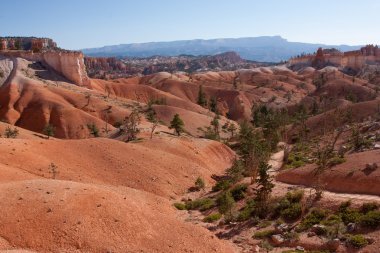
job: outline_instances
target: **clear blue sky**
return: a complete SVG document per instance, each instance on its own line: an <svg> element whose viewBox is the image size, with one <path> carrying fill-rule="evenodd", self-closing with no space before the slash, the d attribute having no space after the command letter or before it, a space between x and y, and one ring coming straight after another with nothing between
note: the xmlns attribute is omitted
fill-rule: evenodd
<svg viewBox="0 0 380 253"><path fill-rule="evenodd" d="M186 39L198 39L250 37L266 35L280 35L290 41L356 45L369 43L380 44L380 35L379 31L380 19L380 1L376 0L199 0L20 0L12 1L1 1L0 12L0 36L43 36L53 38L61 48L76 49L118 44L138 42L181 40Z"/></svg>

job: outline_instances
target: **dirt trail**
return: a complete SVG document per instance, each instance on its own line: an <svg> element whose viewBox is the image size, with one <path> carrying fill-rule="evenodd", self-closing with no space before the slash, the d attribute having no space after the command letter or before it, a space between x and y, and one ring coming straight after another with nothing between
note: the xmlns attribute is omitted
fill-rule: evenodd
<svg viewBox="0 0 380 253"><path fill-rule="evenodd" d="M323 191L323 197L331 199L343 201L347 200L370 201L380 202L380 197L375 195L353 194L343 193L339 193L328 191ZM273 154L270 159L269 163L272 167L269 173L274 177L282 167L283 163L284 151L282 150ZM303 189L306 191L312 190L312 188L301 185L295 185L283 183L279 181L275 180L275 190L279 190L298 189Z"/></svg>

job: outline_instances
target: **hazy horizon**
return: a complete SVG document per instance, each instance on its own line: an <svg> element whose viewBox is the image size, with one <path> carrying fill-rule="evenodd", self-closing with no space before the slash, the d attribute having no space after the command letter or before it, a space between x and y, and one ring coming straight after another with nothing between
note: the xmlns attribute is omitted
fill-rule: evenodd
<svg viewBox="0 0 380 253"><path fill-rule="evenodd" d="M278 35L292 42L315 43L331 45L351 45L380 44L380 34L376 33L375 24L380 23L380 16L376 14L380 6L380 2L364 0L359 3L353 0L343 1L311 0L300 2L295 0L281 1L270 0L263 2L244 0L237 0L233 2L226 0L215 0L203 1L197 0L186 2L170 0L154 1L150 0L132 1L112 0L114 1L88 0L79 1L69 0L64 1L60 0L54 1L42 0L34 1L20 0L16 2L2 2L2 12L0 16L0 22L7 24L2 27L1 36L26 36L49 37L55 40L61 48L78 49L100 47L111 45L201 39L236 38L270 36ZM359 19L354 17L363 12Z"/></svg>

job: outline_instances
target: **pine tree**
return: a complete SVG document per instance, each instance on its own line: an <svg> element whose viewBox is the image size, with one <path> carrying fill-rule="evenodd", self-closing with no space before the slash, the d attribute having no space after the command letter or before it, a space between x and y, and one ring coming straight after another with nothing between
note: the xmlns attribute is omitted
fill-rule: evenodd
<svg viewBox="0 0 380 253"><path fill-rule="evenodd" d="M268 172L271 167L270 165L269 165L265 162L260 162L258 172L258 176L259 176L256 180L256 184L257 182L258 186L256 190L256 194L255 201L256 201L259 215L263 216L266 214L267 208L267 203L270 197L270 195L274 186L272 182L272 178L269 174Z"/></svg>
<svg viewBox="0 0 380 253"><path fill-rule="evenodd" d="M184 123L182 119L180 118L179 114L175 114L171 122L170 123L169 129L174 129L176 134L179 136L180 136L181 132L184 132Z"/></svg>
<svg viewBox="0 0 380 253"><path fill-rule="evenodd" d="M203 85L200 85L198 93L198 98L197 103L202 106L205 107L207 106L207 101L206 96L203 90Z"/></svg>
<svg viewBox="0 0 380 253"><path fill-rule="evenodd" d="M209 104L210 110L211 111L215 113L218 113L217 104L217 99L214 97L213 96L210 100Z"/></svg>

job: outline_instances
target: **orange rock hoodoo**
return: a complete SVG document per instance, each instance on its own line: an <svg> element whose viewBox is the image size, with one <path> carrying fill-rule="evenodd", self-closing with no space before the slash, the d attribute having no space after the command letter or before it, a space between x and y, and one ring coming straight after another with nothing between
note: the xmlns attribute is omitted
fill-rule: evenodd
<svg viewBox="0 0 380 253"><path fill-rule="evenodd" d="M309 55L304 55L290 59L289 63L291 66L300 65L312 66L319 69L324 67L330 65L357 70L361 69L364 65L369 64L380 64L380 50L377 46L371 45L367 45L359 50L346 52L343 53L337 50L333 49L325 49L319 48L315 54Z"/></svg>

